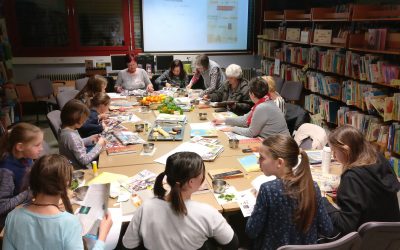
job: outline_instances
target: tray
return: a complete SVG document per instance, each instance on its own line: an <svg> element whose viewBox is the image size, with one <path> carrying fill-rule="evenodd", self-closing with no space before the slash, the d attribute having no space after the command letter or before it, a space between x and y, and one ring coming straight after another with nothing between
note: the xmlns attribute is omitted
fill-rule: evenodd
<svg viewBox="0 0 400 250"><path fill-rule="evenodd" d="M157 127L160 127L168 133L171 132L173 128L178 126L181 128L181 132L175 135L170 134L170 137L165 137L159 133L158 137L156 138L153 137L154 127L150 132L148 137L148 141L181 141L183 140L185 127L183 124L183 126L179 124L164 124Z"/></svg>

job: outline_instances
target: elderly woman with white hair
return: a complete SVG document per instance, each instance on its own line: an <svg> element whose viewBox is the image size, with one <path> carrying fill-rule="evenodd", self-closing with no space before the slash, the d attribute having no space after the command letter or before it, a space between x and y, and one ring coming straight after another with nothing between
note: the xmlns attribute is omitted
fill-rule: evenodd
<svg viewBox="0 0 400 250"><path fill-rule="evenodd" d="M248 81L242 77L242 70L240 66L235 64L232 64L227 67L225 72L227 79L221 88L214 92L204 96L203 98L208 99L213 102L226 102L228 109L238 115L243 115L250 111L250 110L253 105L249 95L249 90Z"/></svg>
<svg viewBox="0 0 400 250"><path fill-rule="evenodd" d="M199 80L200 76L202 76L204 83L205 88L200 95L201 96L207 95L219 89L222 85L225 80L225 76L220 67L215 61L209 59L207 55L201 54L196 57L194 61L194 65L196 69L196 71L190 82L187 86L188 89L191 89L194 84Z"/></svg>

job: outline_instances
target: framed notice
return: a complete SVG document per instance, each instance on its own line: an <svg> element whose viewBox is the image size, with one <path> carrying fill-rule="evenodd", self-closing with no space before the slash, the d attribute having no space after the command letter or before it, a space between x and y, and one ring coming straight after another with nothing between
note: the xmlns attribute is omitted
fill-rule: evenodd
<svg viewBox="0 0 400 250"><path fill-rule="evenodd" d="M332 35L332 30L324 29L315 29L314 34L314 39L313 41L314 43L329 44L331 43Z"/></svg>
<svg viewBox="0 0 400 250"><path fill-rule="evenodd" d="M301 31L300 40L300 42L304 43L308 43L309 41L309 31Z"/></svg>
<svg viewBox="0 0 400 250"><path fill-rule="evenodd" d="M300 39L300 29L298 28L287 28L286 31L286 40L291 41L299 41Z"/></svg>

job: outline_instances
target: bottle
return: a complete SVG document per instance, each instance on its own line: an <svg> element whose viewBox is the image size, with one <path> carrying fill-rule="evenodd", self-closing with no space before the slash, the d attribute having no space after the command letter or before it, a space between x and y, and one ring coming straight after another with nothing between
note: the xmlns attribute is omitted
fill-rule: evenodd
<svg viewBox="0 0 400 250"><path fill-rule="evenodd" d="M323 149L322 154L322 162L321 167L323 175L324 174L329 174L330 170L331 156L331 151L330 147L326 147L326 145Z"/></svg>
<svg viewBox="0 0 400 250"><path fill-rule="evenodd" d="M92 168L94 176L97 176L98 174L98 172L97 161L92 161Z"/></svg>

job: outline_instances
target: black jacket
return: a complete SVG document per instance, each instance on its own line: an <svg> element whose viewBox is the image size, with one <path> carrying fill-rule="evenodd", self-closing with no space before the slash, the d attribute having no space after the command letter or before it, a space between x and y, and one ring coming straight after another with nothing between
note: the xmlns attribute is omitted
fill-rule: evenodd
<svg viewBox="0 0 400 250"><path fill-rule="evenodd" d="M84 124L78 129L78 131L81 137L84 138L88 137L95 134L99 134L102 133L103 129L103 127L98 117L98 113L95 109L91 109L88 117Z"/></svg>
<svg viewBox="0 0 400 250"><path fill-rule="evenodd" d="M230 86L229 82L227 81L217 90L213 93L209 93L209 97L212 102L233 101L237 101L234 107L229 110L240 116L248 113L253 105L253 103L250 98L249 93L249 89L248 80L241 78L236 90L233 90Z"/></svg>
<svg viewBox="0 0 400 250"><path fill-rule="evenodd" d="M369 221L388 222L400 221L400 216L399 205L397 197L397 193L400 189L400 184L389 163L381 154L379 154L377 163L361 167L355 167L347 170L341 175L341 179L337 194L337 204L340 208L340 210L335 209L329 202L325 203L333 224L336 229L344 235L350 232L355 231L364 223Z"/></svg>

